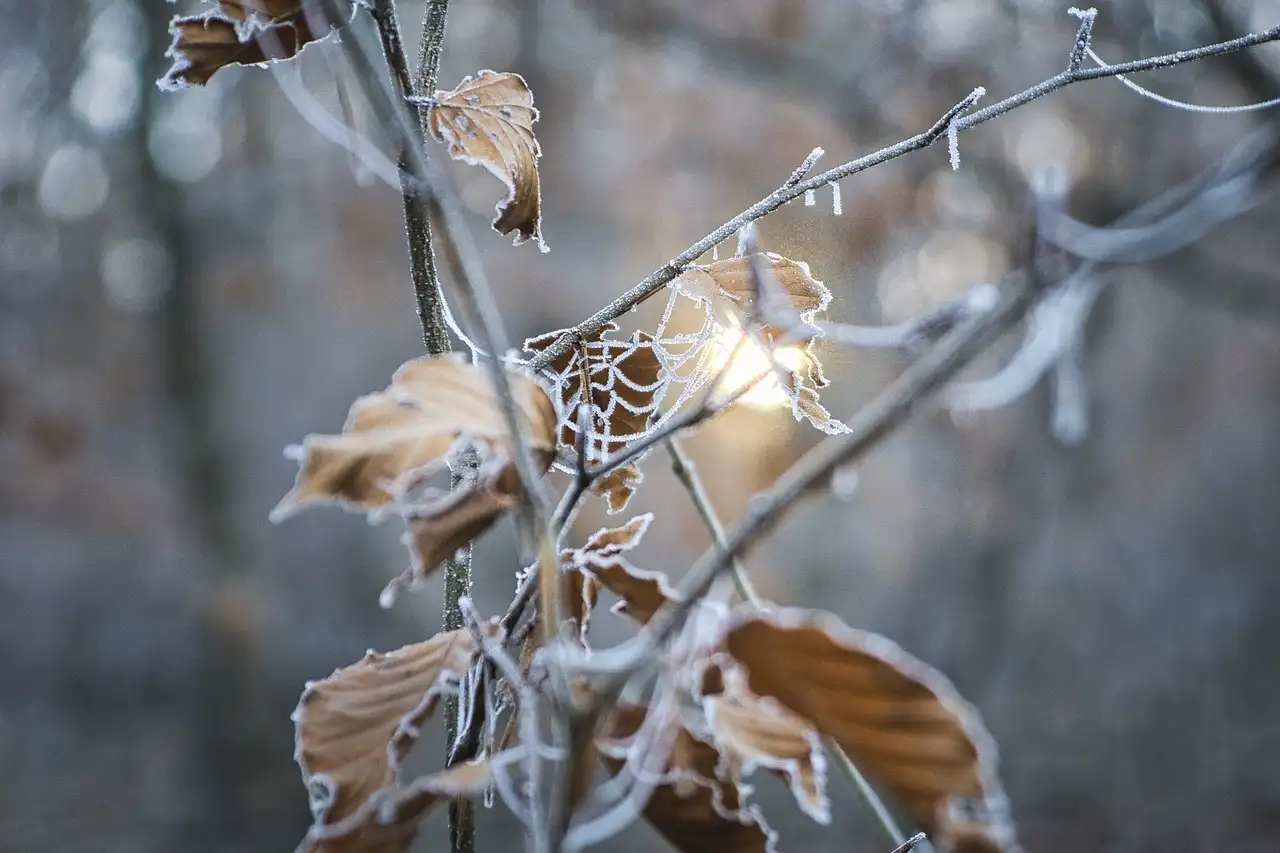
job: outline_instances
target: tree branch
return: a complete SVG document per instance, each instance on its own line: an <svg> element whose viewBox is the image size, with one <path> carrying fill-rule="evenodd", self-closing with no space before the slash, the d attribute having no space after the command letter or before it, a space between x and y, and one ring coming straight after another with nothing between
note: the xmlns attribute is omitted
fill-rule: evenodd
<svg viewBox="0 0 1280 853"><path fill-rule="evenodd" d="M1037 85L983 109L961 117L957 113L969 99L957 105L928 130L868 155L845 163L809 179L795 183L788 182L687 248L633 287L566 333L532 359L530 365L535 369L541 369L570 350L575 341L597 334L610 322L643 302L675 279L687 265L749 224L810 191L930 146L946 135L953 120L956 131L966 130L1001 116L1030 102L1074 83L1169 67L1229 53L1280 39L1280 25L1261 32L1199 48L1126 63L1096 68L1069 68Z"/></svg>

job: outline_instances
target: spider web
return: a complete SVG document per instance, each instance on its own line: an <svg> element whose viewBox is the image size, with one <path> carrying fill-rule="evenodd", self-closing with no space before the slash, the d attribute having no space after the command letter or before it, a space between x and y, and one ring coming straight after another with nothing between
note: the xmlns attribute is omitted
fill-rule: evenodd
<svg viewBox="0 0 1280 853"><path fill-rule="evenodd" d="M628 340L609 337L619 328L613 323L599 337L579 344L567 359L562 357L544 369L544 375L553 385L561 443L571 447L577 444L579 406L590 406L584 445L588 464L605 463L628 445L661 429L690 402L722 366L717 360L717 339L728 328L714 318L709 300L682 290L678 280L668 286L669 296L655 333L636 332ZM675 332L672 327L677 306L683 301L693 302L701 315L701 323L694 332ZM653 382L635 381L638 361L650 369L656 361L657 375ZM536 349L536 343L553 341L562 332L554 332L526 342L526 349ZM564 460L556 460L557 469L571 473L574 469ZM614 428L620 424L633 426L628 432Z"/></svg>

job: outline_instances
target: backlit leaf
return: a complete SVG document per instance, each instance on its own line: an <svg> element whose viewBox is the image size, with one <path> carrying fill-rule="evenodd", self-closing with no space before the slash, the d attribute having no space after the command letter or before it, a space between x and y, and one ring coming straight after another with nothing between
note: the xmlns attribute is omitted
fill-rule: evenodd
<svg viewBox="0 0 1280 853"><path fill-rule="evenodd" d="M509 193L497 205L498 215L491 224L502 235L516 231L516 245L533 238L545 250L541 231L540 186L537 161L542 153L532 128L538 117L530 90L521 75L483 70L475 77L467 77L453 90L436 93L428 113L428 128L437 140L448 144L449 156L471 164L482 166L506 184Z"/></svg>
<svg viewBox="0 0 1280 853"><path fill-rule="evenodd" d="M745 256L729 258L690 268L680 275L680 284L687 293L709 299L723 298L745 310L750 309L755 289L752 277L751 258ZM807 320L828 306L832 295L822 282L813 278L807 264L769 252L760 255L777 283L790 298L794 310Z"/></svg>
<svg viewBox="0 0 1280 853"><path fill-rule="evenodd" d="M992 845L1006 849L1012 844L1012 828L1007 816L1007 804L996 771L995 744L976 713L944 676L912 657L886 638L849 628L829 614L782 608L767 613L740 611L726 637L727 651L744 666L750 690L761 697L771 697L839 744L873 783L894 797L922 827L948 845L953 834L980 832Z"/></svg>

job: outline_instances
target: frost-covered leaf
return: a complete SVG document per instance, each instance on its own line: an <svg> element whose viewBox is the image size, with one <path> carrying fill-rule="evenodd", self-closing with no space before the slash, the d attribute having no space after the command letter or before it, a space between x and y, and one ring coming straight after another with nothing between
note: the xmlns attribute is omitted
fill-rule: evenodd
<svg viewBox="0 0 1280 853"><path fill-rule="evenodd" d="M378 790L359 810L337 823L313 825L299 849L299 853L404 853L413 843L420 824L441 800L472 797L482 794L491 784L497 766L510 760L509 753L490 759L461 764L434 774L417 779L407 785Z"/></svg>
<svg viewBox="0 0 1280 853"><path fill-rule="evenodd" d="M685 293L710 303L714 314L723 326L739 325L727 309L731 305L744 312L750 310L756 290L751 266L754 259L762 259L767 270L771 272L778 286L790 299L792 309L805 321L809 321L828 306L832 295L824 284L813 277L807 264L772 253L761 253L754 257L744 256L715 261L708 265L692 267L681 274L677 284ZM778 335L777 330L765 328L771 340Z"/></svg>
<svg viewBox="0 0 1280 853"><path fill-rule="evenodd" d="M619 328L611 322L597 335L579 342L575 348L551 361L547 368L556 375L561 421L560 443L574 448L578 423L576 414L580 405L589 404L587 451L594 462L604 460L647 431L650 416L655 410L666 381L654 338L639 331L627 341L612 340L609 336ZM639 468L633 463L616 470L592 483L591 492L606 498L610 515L622 512L643 478ZM534 353L543 351L568 330L560 330L526 340L523 348Z"/></svg>
<svg viewBox="0 0 1280 853"><path fill-rule="evenodd" d="M799 806L814 819L824 824L830 821L830 811L825 792L825 757L818 732L803 719L775 703L763 700L741 687L733 687L706 700L705 707L710 737L722 756L722 770L735 780L759 767L775 771L786 780Z"/></svg>
<svg viewBox="0 0 1280 853"><path fill-rule="evenodd" d="M347 12L340 21L329 21L322 1L313 0L222 0L216 8L198 16L174 18L170 25L173 40L168 52L175 62L160 83L163 88L180 88L187 85L203 85L220 69L229 65L255 65L272 61L292 58L311 42L327 37L351 18ZM351 9L353 4L347 3L344 8Z"/></svg>
<svg viewBox="0 0 1280 853"><path fill-rule="evenodd" d="M652 513L635 517L620 528L603 529L594 534L582 547L561 552L562 571L577 570L619 597L614 610L642 623L647 622L666 601L678 599L678 594L664 574L640 569L634 566L626 559L625 554L637 546L653 519Z"/></svg>
<svg viewBox="0 0 1280 853"><path fill-rule="evenodd" d="M643 474L637 464L633 462L620 467L593 481L589 488L590 493L605 499L608 514L613 515L623 512L628 504L630 499L638 489L643 480Z"/></svg>
<svg viewBox="0 0 1280 853"><path fill-rule="evenodd" d="M721 758L716 749L679 726L662 769L660 779L644 809L644 817L675 849L687 853L718 851L725 853L763 853L771 848L776 834L765 824L757 807L743 803L740 790L733 782L720 779L716 773ZM604 761L614 775L620 772L629 752L635 748L629 741L643 724L648 708L623 703L617 707L598 743Z"/></svg>
<svg viewBox="0 0 1280 853"><path fill-rule="evenodd" d="M686 269L676 282L682 292L703 303L715 323L726 329L740 328L758 306L762 310L755 312L756 329L766 347L771 347L785 336L787 330L771 324L769 320L785 314L802 323L812 323L817 315L827 308L832 296L823 283L813 278L807 264L772 253L756 253ZM816 351L817 328L810 328L803 340L804 363L800 370L786 370L780 386L790 400L794 418L806 420L827 434L845 433L848 429L819 402L819 390L828 384ZM765 298L787 300L783 310L755 305L758 290L753 271L755 261L771 279Z"/></svg>
<svg viewBox="0 0 1280 853"><path fill-rule="evenodd" d="M514 503L520 484L515 468L505 455L506 425L485 372L455 357L415 359L400 367L388 388L355 401L341 435L313 435L305 438L299 453L300 468L296 484L272 515L278 520L308 505L328 502L371 512L394 511L407 518L410 530L409 543L415 559L411 577L424 576L482 531ZM544 392L529 378L513 374L509 376L513 395L537 460L545 471L550 464L556 429L554 406ZM465 442L474 448L481 460L475 483L455 489L450 489L449 472L458 462Z"/></svg>
<svg viewBox="0 0 1280 853"><path fill-rule="evenodd" d="M537 161L542 153L532 127L538 116L530 90L521 75L483 70L475 77L466 77L453 91L437 92L428 114L428 128L437 140L448 144L449 156L471 164L482 166L506 184L509 193L497 205L498 215L491 224L502 235L516 231L515 244L534 239L545 249L541 232L540 187Z"/></svg>
<svg viewBox="0 0 1280 853"><path fill-rule="evenodd" d="M506 441L506 426L485 372L454 356L412 359L397 370L388 389L360 398L353 404L341 435L311 435L304 439L300 454L301 467L295 487L276 511L283 514L312 503L339 502L367 510L385 507L405 493L406 477L445 457L460 436L495 447ZM555 415L551 400L532 380L512 373L509 382L533 448L544 451L552 449L555 439Z"/></svg>
<svg viewBox="0 0 1280 853"><path fill-rule="evenodd" d="M470 632L458 629L386 654L369 653L362 661L337 671L324 680L308 685L293 716L296 727L296 758L308 790L317 825L335 824L355 814L374 793L398 781L399 763L417 739L420 727L432 716L441 697L454 690L479 653Z"/></svg>
<svg viewBox="0 0 1280 853"><path fill-rule="evenodd" d="M652 520L652 514L646 514L633 519L621 527L612 529L602 529L593 534L581 548L561 550L560 555L562 582L562 599L566 608L566 618L573 620L578 637L585 647L592 611L598 599L600 583L595 576L583 571L583 567L597 564L606 566L621 559L621 555L637 546Z"/></svg>
<svg viewBox="0 0 1280 853"><path fill-rule="evenodd" d="M774 699L836 741L875 784L896 799L922 827L947 845L953 837L984 837L996 849L1010 849L1013 836L1005 799L996 771L995 744L976 713L944 676L912 657L884 637L851 629L829 614L782 608L767 613L739 611L725 639L727 650L744 668L749 689L757 695Z"/></svg>

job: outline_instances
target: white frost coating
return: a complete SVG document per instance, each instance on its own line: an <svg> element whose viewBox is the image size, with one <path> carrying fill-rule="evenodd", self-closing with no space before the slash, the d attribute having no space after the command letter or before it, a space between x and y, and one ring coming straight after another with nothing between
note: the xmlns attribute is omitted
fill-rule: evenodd
<svg viewBox="0 0 1280 853"><path fill-rule="evenodd" d="M842 204L842 198L840 184L836 182L831 183L832 193L833 216L841 216L843 211Z"/></svg>
<svg viewBox="0 0 1280 853"><path fill-rule="evenodd" d="M816 194L815 190L809 189L804 192L804 207L812 207L816 205Z"/></svg>

